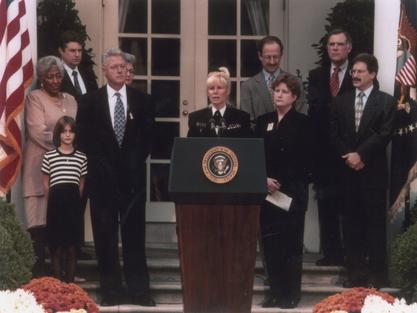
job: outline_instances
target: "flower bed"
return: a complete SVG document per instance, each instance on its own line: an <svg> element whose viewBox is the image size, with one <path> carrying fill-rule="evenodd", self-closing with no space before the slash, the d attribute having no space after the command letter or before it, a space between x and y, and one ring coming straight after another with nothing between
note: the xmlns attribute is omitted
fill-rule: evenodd
<svg viewBox="0 0 417 313"><path fill-rule="evenodd" d="M83 309L88 313L98 313L99 309L95 303L82 288L72 283L68 284L51 277L41 277L43 278L33 279L27 284L21 287L24 289L33 293L37 302L43 306L45 312L52 313L75 310Z"/></svg>
<svg viewBox="0 0 417 313"><path fill-rule="evenodd" d="M316 305L315 305L313 309L313 313L332 313L336 311L355 312L360 312L364 304L365 298L369 295L376 295L380 297L386 301L391 304L395 302L395 298L388 294L374 289L362 288L353 288L343 292L330 296L326 298Z"/></svg>

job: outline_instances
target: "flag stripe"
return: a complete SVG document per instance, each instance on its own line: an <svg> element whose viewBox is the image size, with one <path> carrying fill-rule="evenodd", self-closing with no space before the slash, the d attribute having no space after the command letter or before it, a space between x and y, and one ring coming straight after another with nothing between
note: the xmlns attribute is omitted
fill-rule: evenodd
<svg viewBox="0 0 417 313"><path fill-rule="evenodd" d="M21 132L19 120L23 107L25 89L30 83L33 73L33 67L30 50L30 40L26 22L26 12L24 0L0 0L0 51L3 60L0 63L0 172L0 193L7 193L17 176L21 165Z"/></svg>

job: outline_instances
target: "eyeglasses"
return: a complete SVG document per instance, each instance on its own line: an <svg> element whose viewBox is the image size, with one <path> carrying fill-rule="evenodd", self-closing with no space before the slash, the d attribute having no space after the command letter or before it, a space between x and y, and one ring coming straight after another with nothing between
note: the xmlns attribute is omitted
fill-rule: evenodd
<svg viewBox="0 0 417 313"><path fill-rule="evenodd" d="M267 61L273 61L271 60L277 61L281 58L280 57L275 55L272 56L270 55L266 56L262 56L262 60L263 59Z"/></svg>

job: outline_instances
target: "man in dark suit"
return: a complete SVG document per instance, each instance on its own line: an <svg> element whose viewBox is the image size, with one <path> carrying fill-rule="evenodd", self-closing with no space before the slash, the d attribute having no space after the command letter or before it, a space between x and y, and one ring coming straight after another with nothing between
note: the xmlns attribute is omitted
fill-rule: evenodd
<svg viewBox="0 0 417 313"><path fill-rule="evenodd" d="M277 77L285 73L287 73L280 68L280 63L284 48L281 40L275 36L267 36L258 41L258 58L262 65L262 71L242 83L241 91L240 108L249 113L252 123L255 123L258 117L266 113L276 111L272 101L272 95L271 86ZM304 92L302 88L300 96L297 100L295 107L300 112L307 113ZM303 84L300 82L301 88Z"/></svg>
<svg viewBox="0 0 417 313"><path fill-rule="evenodd" d="M62 83L62 91L66 92L74 96L79 104L80 95L99 89L98 88L94 72L81 66L83 47L83 43L78 34L72 31L66 31L60 35L60 41L58 50L64 64L64 75Z"/></svg>
<svg viewBox="0 0 417 313"><path fill-rule="evenodd" d="M316 144L316 160L313 175L318 207L320 232L320 239L323 258L318 260L315 264L325 266L343 264L344 257L340 223L341 198L340 191L337 187L337 173L338 155L331 145L330 138L330 110L332 101L335 97L353 89L349 65L348 56L352 49L351 38L348 33L340 29L335 29L327 35L327 51L330 62L309 72L308 81L308 113L315 132Z"/></svg>
<svg viewBox="0 0 417 313"><path fill-rule="evenodd" d="M376 77L378 70L378 62L374 56L367 54L359 54L352 62L352 79L355 89L335 98L331 115L331 131L332 141L341 161L341 166L339 174L343 187L344 208L343 213L343 225L346 242L346 262L348 279L344 283L344 287L362 286L371 285L377 288L384 284L385 274L386 203L388 180L388 169L386 148L393 134L395 119L395 98L379 90L376 83Z"/></svg>
<svg viewBox="0 0 417 313"><path fill-rule="evenodd" d="M118 49L110 49L103 57L103 71L108 83L98 90L82 97L77 116L77 124L79 128L79 136L80 148L87 153L89 170L87 177L91 207L91 214L95 246L100 276L100 284L102 296L101 305L114 305L119 303L122 282L118 250L118 235L120 223L123 252L123 268L131 303L153 307L156 303L149 297L149 276L146 262L145 247L146 160L150 152L152 132L154 124L153 116L147 111L150 107L150 98L137 90L126 86L126 64L123 52Z"/></svg>
<svg viewBox="0 0 417 313"><path fill-rule="evenodd" d="M89 92L99 89L96 81L96 77L92 69L88 70L81 66L83 47L83 43L79 35L73 31L66 31L61 34L58 51L62 59L64 66L64 75L61 87L62 91L69 93L76 99L78 104L80 101L80 97L87 92ZM77 248L77 254L78 258L87 259L91 259L90 255L84 252L81 248L84 244L84 221L83 219L79 226L81 235L80 244ZM83 216L85 212L87 201L87 190L88 186L86 186L82 199L82 204ZM78 276L77 279L81 279Z"/></svg>

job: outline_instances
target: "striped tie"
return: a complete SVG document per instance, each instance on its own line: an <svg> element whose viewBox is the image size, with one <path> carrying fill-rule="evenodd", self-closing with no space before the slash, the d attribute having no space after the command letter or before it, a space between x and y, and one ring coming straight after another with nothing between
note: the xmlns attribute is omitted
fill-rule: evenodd
<svg viewBox="0 0 417 313"><path fill-rule="evenodd" d="M125 127L126 120L124 107L123 102L122 102L120 93L116 92L118 93L115 93L116 97L117 97L116 104L114 111L114 129L117 141L118 141L119 146L121 146L123 139Z"/></svg>
<svg viewBox="0 0 417 313"><path fill-rule="evenodd" d="M356 132L358 132L363 111L364 108L363 97L366 95L362 92L360 92L357 97L358 98L355 104L355 126Z"/></svg>

